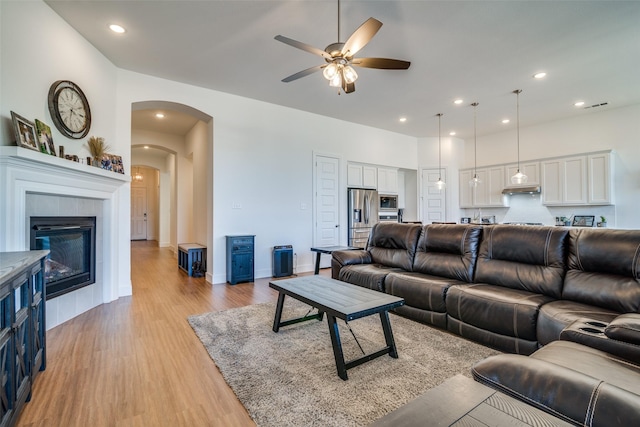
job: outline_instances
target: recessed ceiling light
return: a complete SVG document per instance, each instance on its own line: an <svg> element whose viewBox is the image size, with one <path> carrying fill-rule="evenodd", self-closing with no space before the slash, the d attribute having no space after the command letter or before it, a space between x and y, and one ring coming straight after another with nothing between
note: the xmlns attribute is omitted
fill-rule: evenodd
<svg viewBox="0 0 640 427"><path fill-rule="evenodd" d="M161 119L165 117L166 116L162 113L156 113L155 116L156 118Z"/></svg>
<svg viewBox="0 0 640 427"><path fill-rule="evenodd" d="M451 136L455 136L456 134L456 132L454 131L452 131L448 134Z"/></svg>
<svg viewBox="0 0 640 427"><path fill-rule="evenodd" d="M579 107L583 106L586 103L583 101L578 101L574 103L574 106Z"/></svg>
<svg viewBox="0 0 640 427"><path fill-rule="evenodd" d="M407 120L407 118L405 117L400 117L399 120L401 122L406 122Z"/></svg>
<svg viewBox="0 0 640 427"><path fill-rule="evenodd" d="M116 24L113 24L109 25L109 27L113 32L118 33L120 34L125 32L126 30L121 26Z"/></svg>
<svg viewBox="0 0 640 427"><path fill-rule="evenodd" d="M510 122L510 120L508 119L503 119L502 122L504 124L506 124Z"/></svg>
<svg viewBox="0 0 640 427"><path fill-rule="evenodd" d="M149 147L150 146L146 145L142 148L147 149L149 149Z"/></svg>
<svg viewBox="0 0 640 427"><path fill-rule="evenodd" d="M455 101L454 99L454 104L459 105L463 103L465 101L462 99L456 99Z"/></svg>
<svg viewBox="0 0 640 427"><path fill-rule="evenodd" d="M533 75L533 77L537 79L541 79L545 77L548 74L545 72L539 72Z"/></svg>

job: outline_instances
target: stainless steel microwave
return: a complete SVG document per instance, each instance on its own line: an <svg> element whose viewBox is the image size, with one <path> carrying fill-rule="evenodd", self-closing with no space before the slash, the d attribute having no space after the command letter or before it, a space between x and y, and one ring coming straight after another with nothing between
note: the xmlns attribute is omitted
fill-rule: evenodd
<svg viewBox="0 0 640 427"><path fill-rule="evenodd" d="M382 193L379 197L379 211L398 211L398 195L382 195Z"/></svg>

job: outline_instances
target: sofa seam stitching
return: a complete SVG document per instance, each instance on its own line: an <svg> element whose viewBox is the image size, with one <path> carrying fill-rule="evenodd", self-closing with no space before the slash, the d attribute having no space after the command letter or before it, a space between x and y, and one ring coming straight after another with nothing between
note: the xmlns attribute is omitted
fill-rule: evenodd
<svg viewBox="0 0 640 427"><path fill-rule="evenodd" d="M489 378L485 376L480 373L473 367L472 372L481 378L485 380L486 383L493 384L498 388L502 388L516 395L524 401L533 403L534 405L538 405L543 407L554 414L558 415L561 418L567 419L572 421L578 424L578 421L565 414L562 413L554 409L519 392L506 385L493 381Z"/></svg>

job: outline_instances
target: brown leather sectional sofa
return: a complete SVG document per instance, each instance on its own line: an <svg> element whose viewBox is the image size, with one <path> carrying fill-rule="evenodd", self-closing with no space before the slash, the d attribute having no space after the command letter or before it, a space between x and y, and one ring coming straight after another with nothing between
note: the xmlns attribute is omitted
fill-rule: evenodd
<svg viewBox="0 0 640 427"><path fill-rule="evenodd" d="M332 278L403 297L406 305L396 310L401 315L448 330L459 335L512 354L503 354L478 362L472 372L477 380L530 403L559 417L578 425L640 425L640 273L640 230L610 230L536 226L496 225L426 225L382 223L374 226L366 250L334 252L332 258Z"/></svg>

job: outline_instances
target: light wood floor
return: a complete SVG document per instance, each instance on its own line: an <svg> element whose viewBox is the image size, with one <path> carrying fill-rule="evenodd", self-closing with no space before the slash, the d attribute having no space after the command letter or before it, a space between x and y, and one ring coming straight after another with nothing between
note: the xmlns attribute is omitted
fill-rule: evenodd
<svg viewBox="0 0 640 427"><path fill-rule="evenodd" d="M133 295L95 308L47 332L47 369L36 379L31 402L27 403L18 421L18 426L119 426L250 426L255 425L224 380L186 320L190 315L276 300L277 293L268 287L268 279L233 286L225 284L210 285L202 278L190 278L177 267L177 260L169 249L157 247L156 242L132 242L132 273ZM328 269L320 274L330 274Z"/></svg>

